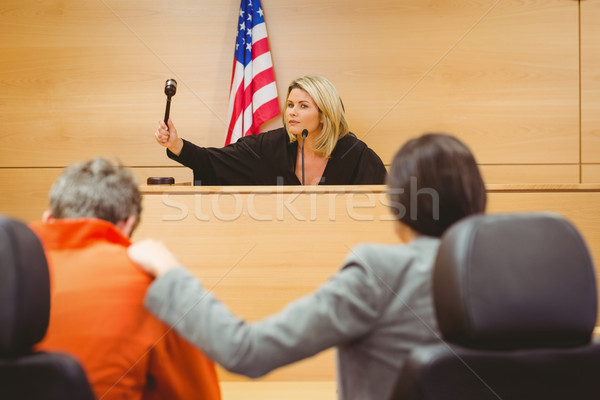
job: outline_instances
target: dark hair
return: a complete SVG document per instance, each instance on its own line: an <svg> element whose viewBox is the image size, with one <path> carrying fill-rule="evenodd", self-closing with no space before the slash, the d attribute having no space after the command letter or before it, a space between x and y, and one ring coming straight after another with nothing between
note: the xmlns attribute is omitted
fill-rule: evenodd
<svg viewBox="0 0 600 400"><path fill-rule="evenodd" d="M398 220L423 235L438 237L453 223L469 215L484 212L486 204L486 189L473 155L465 144L451 135L440 133L428 133L407 142L395 155L389 172L387 181L391 204L390 205Z"/></svg>

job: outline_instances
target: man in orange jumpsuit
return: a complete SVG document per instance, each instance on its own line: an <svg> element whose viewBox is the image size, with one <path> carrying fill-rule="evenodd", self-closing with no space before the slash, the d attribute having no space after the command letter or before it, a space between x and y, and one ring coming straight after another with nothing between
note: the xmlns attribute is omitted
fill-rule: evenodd
<svg viewBox="0 0 600 400"><path fill-rule="evenodd" d="M51 315L47 334L38 347L71 353L80 360L99 399L107 400L120 399L136 400L157 399L220 399L220 390L214 365L205 355L144 309L143 299L152 279L128 259L127 248L130 244L129 237L135 228L141 212L141 196L135 180L129 171L99 157L90 161L70 166L55 182L50 192L50 210L45 213L42 221L30 224L43 243L49 263L51 280Z"/></svg>

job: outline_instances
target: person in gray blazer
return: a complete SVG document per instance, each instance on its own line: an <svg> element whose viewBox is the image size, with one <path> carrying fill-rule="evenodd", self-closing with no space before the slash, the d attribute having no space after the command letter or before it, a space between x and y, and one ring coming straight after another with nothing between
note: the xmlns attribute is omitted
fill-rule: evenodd
<svg viewBox="0 0 600 400"><path fill-rule="evenodd" d="M384 399L389 396L397 375L407 355L414 346L439 340L431 290L431 275L440 237L449 226L464 217L486 211L486 189L474 157L466 145L456 138L446 134L426 134L406 142L394 157L387 180L392 211L396 217L396 232L404 244L361 244L352 249L338 272L314 292L291 303L279 312L260 321L249 323L233 315L228 308L203 287L200 281L181 265L177 258L160 242L150 239L132 245L129 249L129 256L156 279L147 291L145 304L148 309L229 371L252 377L259 377L277 368L314 355L331 347L337 347L338 399Z"/></svg>

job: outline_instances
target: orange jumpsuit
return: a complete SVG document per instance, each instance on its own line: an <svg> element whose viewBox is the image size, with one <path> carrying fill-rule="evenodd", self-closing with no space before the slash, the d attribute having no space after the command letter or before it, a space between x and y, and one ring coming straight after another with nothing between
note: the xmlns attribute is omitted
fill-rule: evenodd
<svg viewBox="0 0 600 400"><path fill-rule="evenodd" d="M112 224L101 219L54 219L47 223L35 222L30 225L42 241L48 258L51 281L51 312L48 332L38 348L67 352L79 359L84 368L98 398L103 400L180 399L220 399L220 390L214 364L205 355L144 309L143 302L146 291L152 279L128 259L126 250L131 242Z"/></svg>

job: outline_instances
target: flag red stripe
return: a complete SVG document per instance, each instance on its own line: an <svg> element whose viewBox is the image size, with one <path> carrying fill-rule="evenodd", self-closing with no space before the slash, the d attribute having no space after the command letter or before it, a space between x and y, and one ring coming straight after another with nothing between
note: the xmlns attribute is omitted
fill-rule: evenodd
<svg viewBox="0 0 600 400"><path fill-rule="evenodd" d="M255 92L274 81L274 75L272 69L268 69L255 76L251 83L244 92L244 104L249 106L252 102L252 98Z"/></svg>
<svg viewBox="0 0 600 400"><path fill-rule="evenodd" d="M280 114L279 104L274 72L267 35L266 24L263 17L260 0L242 0L238 22L238 33L234 55L234 61L230 87L228 111L228 126L225 144L227 145L241 136L259 133L262 124ZM247 48L251 35L253 40L251 49ZM245 15L252 16L247 19Z"/></svg>
<svg viewBox="0 0 600 400"><path fill-rule="evenodd" d="M254 110L253 118L253 134L258 134L261 125L265 122L275 117L280 114L279 103L278 98L274 98L264 104L256 110Z"/></svg>
<svg viewBox="0 0 600 400"><path fill-rule="evenodd" d="M258 41L252 45L252 57L253 59L265 53L269 52L269 45L268 40L269 39L265 38Z"/></svg>

